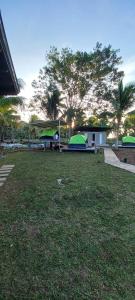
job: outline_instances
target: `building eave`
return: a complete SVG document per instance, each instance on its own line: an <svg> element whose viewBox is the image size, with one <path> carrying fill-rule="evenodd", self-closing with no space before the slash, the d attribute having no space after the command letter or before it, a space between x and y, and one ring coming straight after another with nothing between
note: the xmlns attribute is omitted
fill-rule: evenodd
<svg viewBox="0 0 135 300"><path fill-rule="evenodd" d="M17 95L19 92L20 91L17 78L16 75L12 59L9 48L3 23L1 13L0 14L0 95Z"/></svg>
<svg viewBox="0 0 135 300"><path fill-rule="evenodd" d="M108 131L112 129L110 127L100 126L79 126L75 128L74 131L83 132L102 132L105 131L103 132Z"/></svg>

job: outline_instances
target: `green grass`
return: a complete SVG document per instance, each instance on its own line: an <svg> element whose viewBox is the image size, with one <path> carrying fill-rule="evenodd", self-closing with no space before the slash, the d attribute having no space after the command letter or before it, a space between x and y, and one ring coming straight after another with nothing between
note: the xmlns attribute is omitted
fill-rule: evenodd
<svg viewBox="0 0 135 300"><path fill-rule="evenodd" d="M53 299L64 300L82 300L86 299L99 300L106 300L135 299L135 261L134 257L135 247L135 175L119 169L104 164L102 154L54 153L10 153L6 159L0 161L0 165L14 163L15 167L4 186L0 190L0 218L1 222L0 229L1 234L0 241L1 249L0 258L1 262L0 285L0 300L20 299L45 300ZM62 179L62 185L58 185L57 179Z"/></svg>

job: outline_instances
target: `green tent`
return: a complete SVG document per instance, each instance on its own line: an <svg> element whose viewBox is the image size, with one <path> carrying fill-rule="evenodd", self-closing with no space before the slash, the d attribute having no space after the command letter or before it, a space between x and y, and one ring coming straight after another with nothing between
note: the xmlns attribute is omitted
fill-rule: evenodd
<svg viewBox="0 0 135 300"><path fill-rule="evenodd" d="M84 135L79 134L72 136L70 139L69 144L70 144L79 145L77 144L81 145L85 145L87 140L87 137Z"/></svg>
<svg viewBox="0 0 135 300"><path fill-rule="evenodd" d="M46 137L52 137L53 138L55 134L59 134L58 133L57 129L45 129L47 130L42 130L40 134L39 133L40 138L44 137L48 138Z"/></svg>
<svg viewBox="0 0 135 300"><path fill-rule="evenodd" d="M47 120L49 121L38 120L34 122L31 123L31 125L43 128L47 128L46 129L43 133L43 130L40 134L40 140L45 139L43 140L48 140L52 141L53 140L54 142L55 136L55 134L59 134L58 135L58 140L56 139L55 141L58 141L59 142L59 151L60 149L60 145L61 135L61 131L60 133L61 126L63 126L67 125L65 121L61 119L57 119L59 120ZM55 128L55 133L52 130L52 128ZM58 128L56 132L56 130L57 126ZM51 131L50 133L50 129L51 127ZM48 134L46 135L43 134ZM49 130L49 134L48 132ZM51 137L50 135L51 133Z"/></svg>
<svg viewBox="0 0 135 300"><path fill-rule="evenodd" d="M135 137L131 136L126 136L122 138L122 142L124 143L128 143L132 144L135 143Z"/></svg>

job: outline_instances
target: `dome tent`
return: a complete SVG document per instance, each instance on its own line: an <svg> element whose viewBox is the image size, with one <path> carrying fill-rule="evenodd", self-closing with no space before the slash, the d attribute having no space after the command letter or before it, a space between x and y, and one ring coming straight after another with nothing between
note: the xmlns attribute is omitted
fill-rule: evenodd
<svg viewBox="0 0 135 300"><path fill-rule="evenodd" d="M135 137L131 136L126 136L122 138L122 143L125 144L129 144L127 145L131 144L129 145L135 145Z"/></svg>
<svg viewBox="0 0 135 300"><path fill-rule="evenodd" d="M46 142L50 142L51 146L52 144L52 142L58 143L59 151L61 151L61 144L60 146L61 138L61 128L62 126L66 126L67 124L64 120L60 119L56 119L58 120L50 120L46 121L42 120L37 120L31 123L31 125L36 126L40 128L46 128L46 130L44 132L46 134L47 133L47 136L43 134L43 129L42 132L40 134L40 140L44 140L46 146ZM52 131L51 131L51 140L49 140L50 135L49 137L48 133L49 135L50 133L46 132L47 129L47 131L51 129L52 130L54 127L57 136L58 133L58 140L55 135L52 134ZM45 139L42 137L46 136L46 138ZM54 136L54 140L52 137L52 136Z"/></svg>
<svg viewBox="0 0 135 300"><path fill-rule="evenodd" d="M57 129L53 129L51 128L49 129L43 130L39 133L41 134L39 135L41 140L53 140L51 141L55 140L58 140L59 137Z"/></svg>
<svg viewBox="0 0 135 300"><path fill-rule="evenodd" d="M77 134L77 135L72 136L69 141L68 147L71 148L80 148L78 149L86 148L87 138L86 136L81 134Z"/></svg>

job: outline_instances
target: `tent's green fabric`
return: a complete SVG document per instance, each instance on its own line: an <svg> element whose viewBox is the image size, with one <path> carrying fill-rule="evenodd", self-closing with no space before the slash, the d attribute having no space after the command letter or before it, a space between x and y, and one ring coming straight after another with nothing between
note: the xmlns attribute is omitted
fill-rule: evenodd
<svg viewBox="0 0 135 300"><path fill-rule="evenodd" d="M122 138L122 142L125 143L135 143L135 137L131 136L126 136Z"/></svg>
<svg viewBox="0 0 135 300"><path fill-rule="evenodd" d="M42 131L39 135L40 137L44 136L48 137L46 136L51 137L52 137L57 133L57 129L45 129L47 130L42 130Z"/></svg>
<svg viewBox="0 0 135 300"><path fill-rule="evenodd" d="M78 134L73 136L70 138L69 144L86 144L87 138L85 135Z"/></svg>

